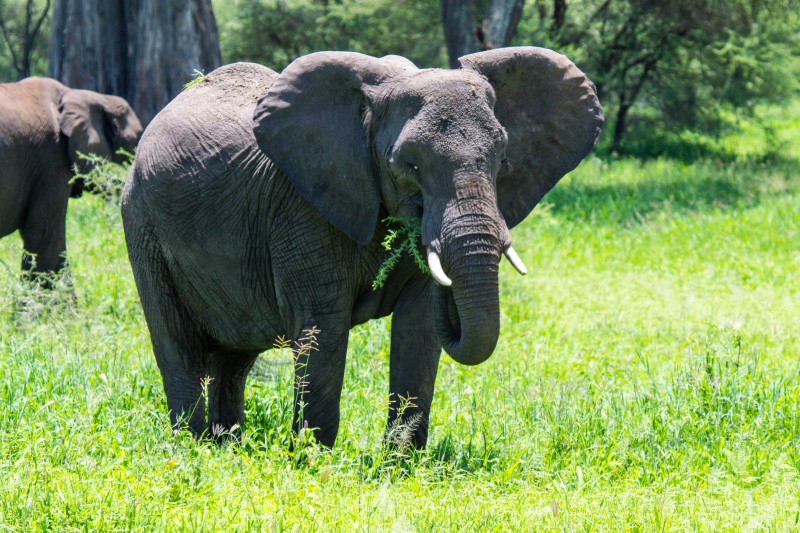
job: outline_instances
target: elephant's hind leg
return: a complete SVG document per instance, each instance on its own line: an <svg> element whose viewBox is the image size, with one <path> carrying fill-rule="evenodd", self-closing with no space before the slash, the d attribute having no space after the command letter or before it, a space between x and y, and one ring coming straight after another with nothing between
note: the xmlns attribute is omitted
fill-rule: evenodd
<svg viewBox="0 0 800 533"><path fill-rule="evenodd" d="M243 426L244 418L244 390L247 377L258 356L257 352L214 351L208 362L209 375L211 380L208 387L208 421L211 434L215 436L230 430L236 425Z"/></svg>
<svg viewBox="0 0 800 533"><path fill-rule="evenodd" d="M32 196L20 232L23 242L25 252L22 260L22 270L25 277L36 279L41 279L42 284L49 287L49 280L40 276L44 274L61 272L65 264L66 242L65 233L68 193L66 189L62 191L48 189L47 191L37 191Z"/></svg>
<svg viewBox="0 0 800 533"><path fill-rule="evenodd" d="M126 220L125 228L134 275L151 338L155 356L162 378L172 425L177 428L187 425L196 437L201 435L208 429L206 424L204 388L207 374L205 364L209 354L206 348L205 336L190 316L174 289L174 284L165 259L152 233L139 225L130 223Z"/></svg>
<svg viewBox="0 0 800 533"><path fill-rule="evenodd" d="M199 344L186 340L177 340L174 336L150 325L151 337L155 356L161 374L171 421L175 430L187 426L196 437L204 435L207 429L206 421L204 389L210 385L204 366L205 354Z"/></svg>

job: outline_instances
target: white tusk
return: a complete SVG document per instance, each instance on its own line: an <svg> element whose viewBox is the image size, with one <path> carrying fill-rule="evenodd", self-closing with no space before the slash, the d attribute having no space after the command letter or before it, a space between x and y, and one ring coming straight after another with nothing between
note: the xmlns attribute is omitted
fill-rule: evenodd
<svg viewBox="0 0 800 533"><path fill-rule="evenodd" d="M441 285L447 287L452 286L452 281L447 277L442 268L438 254L436 252L430 251L427 257L429 268L434 279Z"/></svg>
<svg viewBox="0 0 800 533"><path fill-rule="evenodd" d="M520 258L513 248L510 244L504 253L506 257L512 265L521 275L527 275L527 270L525 266Z"/></svg>

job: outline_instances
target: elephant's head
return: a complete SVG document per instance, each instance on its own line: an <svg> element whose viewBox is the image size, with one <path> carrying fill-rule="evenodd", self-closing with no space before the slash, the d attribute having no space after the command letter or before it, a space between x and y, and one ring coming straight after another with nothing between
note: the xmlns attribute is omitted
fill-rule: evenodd
<svg viewBox="0 0 800 533"><path fill-rule="evenodd" d="M498 263L504 251L518 270L525 270L512 248L509 229L522 221L563 175L575 168L593 147L604 119L592 82L565 57L547 49L523 47L485 51L460 58L461 70L418 69L404 58L391 56L379 59L351 52L321 52L302 57L288 66L260 101L254 115L254 129L260 148L284 171L306 201L352 239L364 245L372 240L381 206L391 215L420 217L431 271L438 284L433 292L438 334L446 351L460 363L478 364L491 355L499 335Z"/></svg>
<svg viewBox="0 0 800 533"><path fill-rule="evenodd" d="M91 163L81 158L79 154L93 154L118 163L124 162L125 156L118 153L121 148L132 154L142 133L141 123L127 102L122 98L85 90L69 89L63 94L59 109L59 126L67 141L67 148L70 167L76 167L81 174L90 171ZM85 185L82 179L75 179L71 193L73 197L80 196Z"/></svg>

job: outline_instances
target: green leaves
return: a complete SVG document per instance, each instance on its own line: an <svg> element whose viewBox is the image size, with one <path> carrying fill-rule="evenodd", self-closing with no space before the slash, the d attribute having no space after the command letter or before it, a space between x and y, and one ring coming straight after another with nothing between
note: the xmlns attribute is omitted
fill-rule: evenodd
<svg viewBox="0 0 800 533"><path fill-rule="evenodd" d="M98 195L111 202L118 203L121 198L122 190L126 181L128 172L133 161L134 155L121 148L117 153L126 157L127 162L119 164L97 155L78 153L81 160L91 163L91 169L84 173L76 173L73 181L83 180L84 188Z"/></svg>
<svg viewBox="0 0 800 533"><path fill-rule="evenodd" d="M197 69L194 69L191 80L184 84L183 89L184 91L190 88L201 84L206 81L206 75L201 71Z"/></svg>
<svg viewBox="0 0 800 533"><path fill-rule="evenodd" d="M798 31L800 4L797 0L766 0L759 2L737 0L721 3L715 0L676 0L669 2L651 2L639 0L591 0L580 2L571 0L553 3L564 6L559 19L555 11L549 12L547 2L536 9L526 7L514 44L544 46L566 54L594 81L608 120L600 144L601 149L639 155L660 155L663 151L658 138L666 132L678 133L685 130L715 134L724 133L725 127L736 127L736 123L724 120L724 114L734 112L739 116L754 108L757 103L786 101L797 89L800 37ZM648 146L642 147L644 137Z"/></svg>
<svg viewBox="0 0 800 533"><path fill-rule="evenodd" d="M421 220L416 218L398 217L389 216L382 221L388 225L394 225L388 231L382 243L383 247L390 252L382 264L372 284L374 291L382 287L391 272L399 262L404 253L409 254L423 273L429 272L425 259L422 253L421 232Z"/></svg>

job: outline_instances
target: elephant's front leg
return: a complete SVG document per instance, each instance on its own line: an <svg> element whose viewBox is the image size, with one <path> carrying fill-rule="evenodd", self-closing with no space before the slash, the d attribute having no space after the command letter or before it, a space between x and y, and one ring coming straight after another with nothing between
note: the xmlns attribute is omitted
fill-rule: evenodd
<svg viewBox="0 0 800 533"><path fill-rule="evenodd" d="M398 299L393 312L390 360L390 403L386 439L390 445L401 448L410 444L417 448L423 448L427 442L430 411L441 348L435 332L430 295L431 283L429 278L420 277L407 285Z"/></svg>
<svg viewBox="0 0 800 533"><path fill-rule="evenodd" d="M305 326L293 339L292 347L295 368L294 399L294 428L297 433L304 428L313 430L317 441L329 447L333 446L338 432L340 417L340 403L348 339L349 319L321 322L315 326Z"/></svg>

